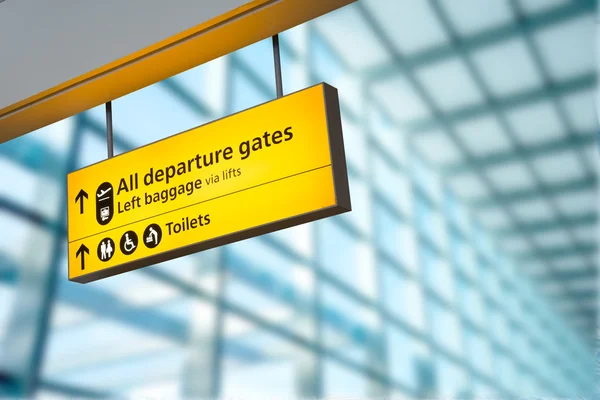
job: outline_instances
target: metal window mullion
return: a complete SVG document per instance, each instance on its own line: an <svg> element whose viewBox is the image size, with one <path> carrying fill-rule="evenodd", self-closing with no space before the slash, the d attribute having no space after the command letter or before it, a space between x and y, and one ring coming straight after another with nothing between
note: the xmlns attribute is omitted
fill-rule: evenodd
<svg viewBox="0 0 600 400"><path fill-rule="evenodd" d="M362 133L366 135L366 156L367 174L365 177L365 182L368 194L370 223L372 233L369 245L373 255L372 261L372 265L375 282L376 298L374 301L374 307L377 317L378 329L376 347L372 349L373 344L370 344L369 353L369 362L373 368L380 370L382 374L390 379L390 373L387 344L388 344L388 321L383 311L385 307L385 291L382 282L383 276L380 253L375 250L377 245L376 241L378 236L375 232L376 226L376 211L377 205L374 197L376 177L374 159L376 146L371 127L367 122ZM376 398L389 396L390 386L383 382L377 385L371 385L370 390L367 396ZM369 94L363 82L360 93L363 98L363 104L369 104ZM362 115L362 121L369 121L368 115ZM364 114L368 114L368 108Z"/></svg>
<svg viewBox="0 0 600 400"><path fill-rule="evenodd" d="M400 54L393 44L391 40L377 23L374 18L362 4L358 3L357 7L359 8L367 24L381 41L384 46L392 55L400 70L404 72L409 81L430 109L435 117L441 121L446 122L443 112L438 108L433 100L419 81L415 77L411 66L406 64L404 57ZM447 131L451 138L463 153L468 162L473 162L473 157L464 144L457 136L452 125L446 124ZM497 196L500 194L488 177L480 171L477 171L481 178L484 184L488 187L492 194ZM508 207L504 206L507 216L516 224L520 226L521 223L513 211ZM536 249L536 244L532 243Z"/></svg>
<svg viewBox="0 0 600 400"><path fill-rule="evenodd" d="M35 310L28 310L36 314L35 325L30 328L32 332L31 342L27 344L26 354L21 354L22 365L26 368L23 376L16 376L16 385L13 389L17 391L11 394L26 397L33 397L42 379L41 375L43 370L44 360L50 329L50 323L54 306L61 258L64 250L64 238L54 235L51 247L51 255L44 276L45 280L34 279L30 281L24 281L24 274L20 277L19 285L27 285L22 287L18 295L24 298L16 302L19 307L39 307ZM64 167L64 173L70 172L76 168L81 145L82 136L80 119L77 115L72 141L69 147ZM62 188L57 220L66 221L67 204L66 180L61 183ZM12 322L18 326L23 324L22 315L27 314L26 309L24 313L16 312L12 315L17 319ZM6 341L3 345L14 351L24 351L23 342L15 347ZM36 300L35 296L39 296Z"/></svg>
<svg viewBox="0 0 600 400"><path fill-rule="evenodd" d="M495 101L488 86L477 68L461 46L461 42L458 33L449 18L442 9L439 3L429 0L434 12L441 22L442 25L450 37L452 44L459 55L463 60L475 82L484 95L485 100L490 108L493 112L512 144L516 149L518 153L522 155L521 160L524 163L534 179L537 190L541 195L545 194L550 205L558 220L564 223L566 218L558 206L556 202L548 193L547 185L543 183L541 178L532 163L530 159L525 153L524 148L517 139L517 136L508 122L505 115L495 105ZM567 229L572 244L577 245L579 242L571 229ZM545 70L538 62L537 66L544 76ZM533 248L539 250L539 248L535 242L531 240L529 241L534 245ZM546 75L544 80L548 81ZM565 288L567 291L571 288Z"/></svg>

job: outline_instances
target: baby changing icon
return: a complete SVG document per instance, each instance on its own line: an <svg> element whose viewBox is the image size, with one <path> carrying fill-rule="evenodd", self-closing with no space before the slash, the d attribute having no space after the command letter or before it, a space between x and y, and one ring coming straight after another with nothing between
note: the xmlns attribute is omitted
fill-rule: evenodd
<svg viewBox="0 0 600 400"><path fill-rule="evenodd" d="M162 238L162 230L158 224L150 224L145 230L143 236L144 240L144 244L149 248L155 248L160 242Z"/></svg>

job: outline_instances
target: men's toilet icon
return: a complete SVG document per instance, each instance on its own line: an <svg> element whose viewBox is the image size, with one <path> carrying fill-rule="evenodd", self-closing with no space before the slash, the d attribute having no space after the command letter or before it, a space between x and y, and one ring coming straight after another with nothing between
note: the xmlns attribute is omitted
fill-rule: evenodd
<svg viewBox="0 0 600 400"><path fill-rule="evenodd" d="M129 255L133 253L137 247L138 243L138 237L136 233L132 231L127 231L121 238L120 242L120 246L121 252L125 255Z"/></svg>

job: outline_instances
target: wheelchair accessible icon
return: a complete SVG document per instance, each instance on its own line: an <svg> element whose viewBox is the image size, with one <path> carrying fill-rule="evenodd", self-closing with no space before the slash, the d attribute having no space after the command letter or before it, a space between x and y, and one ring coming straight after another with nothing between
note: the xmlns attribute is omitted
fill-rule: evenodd
<svg viewBox="0 0 600 400"><path fill-rule="evenodd" d="M121 252L125 255L130 255L136 251L138 244L138 238L137 234L133 231L128 231L120 238L120 248Z"/></svg>

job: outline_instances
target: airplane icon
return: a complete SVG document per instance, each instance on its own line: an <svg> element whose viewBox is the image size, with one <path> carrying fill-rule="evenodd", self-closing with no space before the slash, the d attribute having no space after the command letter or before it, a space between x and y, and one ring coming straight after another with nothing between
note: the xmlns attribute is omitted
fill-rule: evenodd
<svg viewBox="0 0 600 400"><path fill-rule="evenodd" d="M100 193L97 193L97 197L102 201L102 200L106 200L106 198L100 198L102 197L107 193L111 191L112 189L112 187L107 188L109 189L104 190L100 190Z"/></svg>

